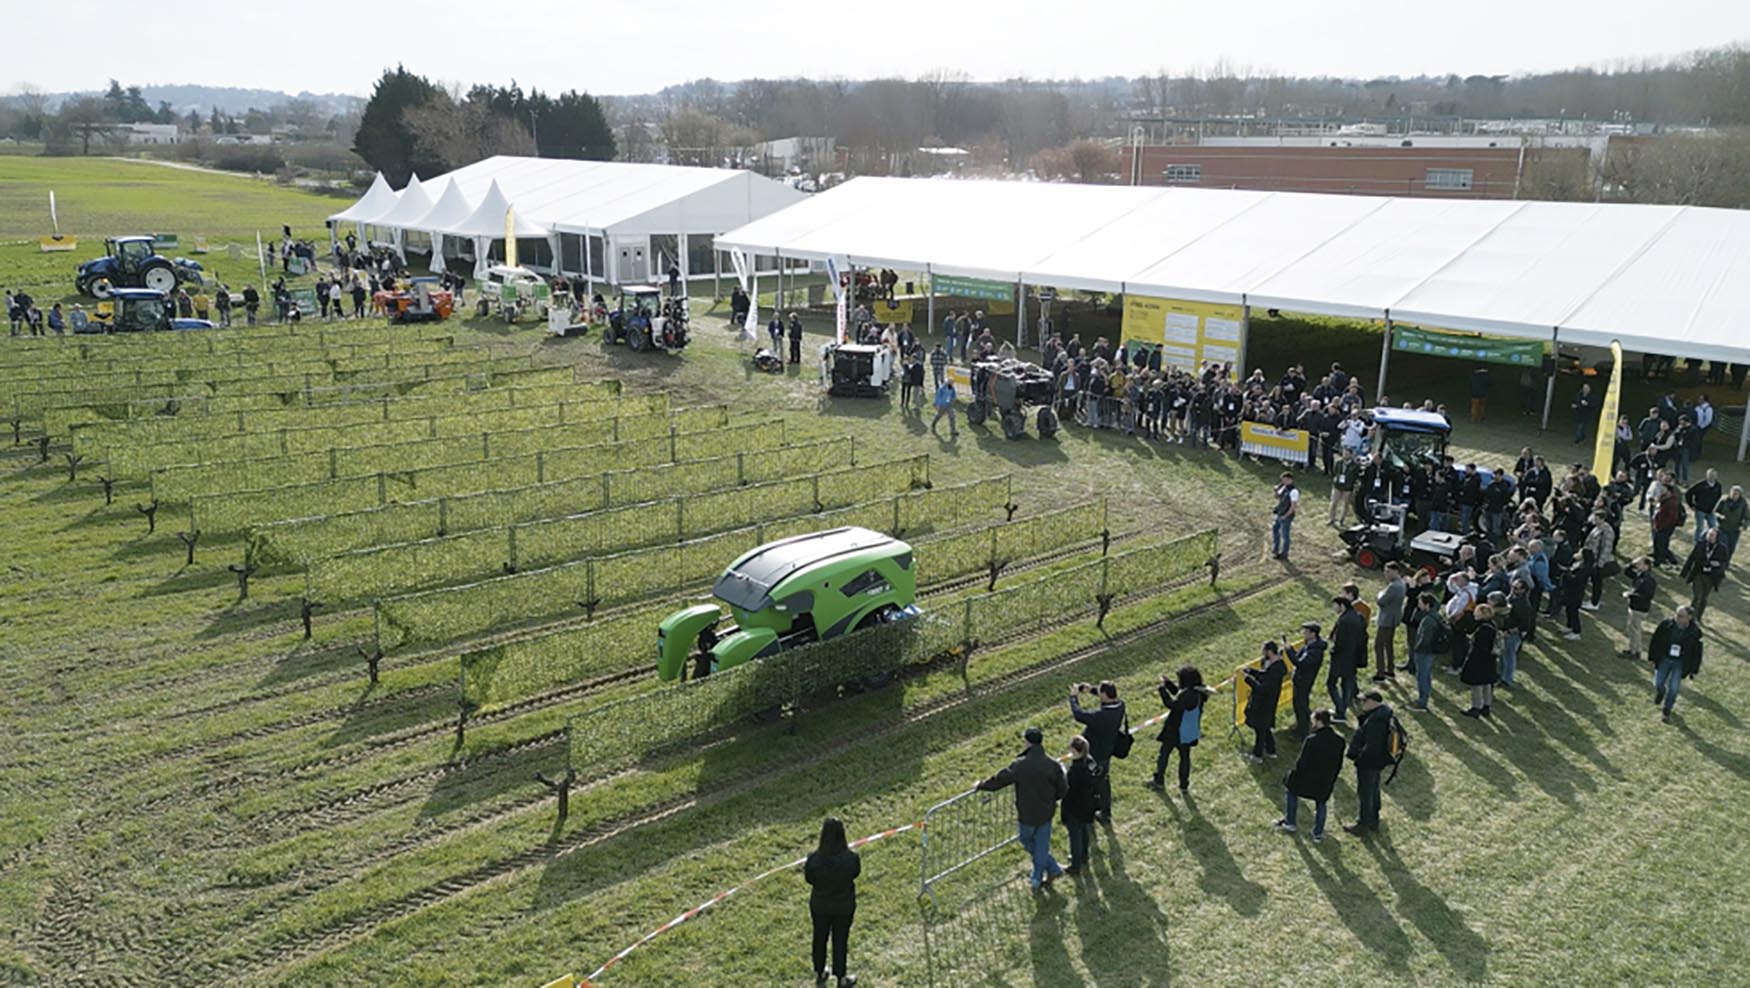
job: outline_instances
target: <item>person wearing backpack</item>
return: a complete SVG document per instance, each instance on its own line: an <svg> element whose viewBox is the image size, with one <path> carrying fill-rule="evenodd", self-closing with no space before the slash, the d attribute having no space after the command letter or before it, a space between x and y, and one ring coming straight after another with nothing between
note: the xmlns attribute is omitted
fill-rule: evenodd
<svg viewBox="0 0 1750 988"><path fill-rule="evenodd" d="M1359 808L1357 823L1344 828L1346 832L1359 837L1379 830L1381 774L1385 766L1392 763L1391 747L1394 730L1394 714L1378 690L1370 690L1362 696L1359 704L1361 712L1360 725L1348 741L1347 756L1356 766L1356 785Z"/></svg>
<svg viewBox="0 0 1750 988"><path fill-rule="evenodd" d="M1295 764L1284 778L1285 791L1284 816L1275 825L1281 832L1296 833L1298 805L1302 798L1311 799L1316 803L1312 839L1315 843L1323 841L1329 800L1342 767L1345 750L1345 740L1331 727L1332 712L1324 708L1312 713L1314 729L1304 740Z"/></svg>
<svg viewBox="0 0 1750 988"><path fill-rule="evenodd" d="M1159 737L1160 747L1154 774L1148 785L1151 789L1164 790L1164 775L1169 756L1174 749L1179 753L1178 776L1180 793L1188 793L1191 770L1191 749L1198 744L1201 734L1200 726L1202 709L1209 695L1200 672L1195 666L1186 665L1178 669L1174 680L1163 674L1158 682L1158 694L1169 712Z"/></svg>

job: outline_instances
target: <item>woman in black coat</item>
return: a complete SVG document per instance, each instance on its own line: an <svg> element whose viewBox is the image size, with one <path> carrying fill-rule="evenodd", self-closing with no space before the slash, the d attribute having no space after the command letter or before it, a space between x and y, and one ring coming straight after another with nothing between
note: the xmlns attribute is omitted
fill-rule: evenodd
<svg viewBox="0 0 1750 988"><path fill-rule="evenodd" d="M1164 790L1164 775L1169 755L1176 749L1179 755L1178 776L1180 792L1188 792L1191 769L1191 750L1200 740L1202 709L1209 695L1200 672L1195 666L1185 665L1176 672L1176 682L1163 674L1158 683L1158 694L1169 712L1159 737L1160 749L1153 777L1148 784L1151 789Z"/></svg>
<svg viewBox="0 0 1750 988"><path fill-rule="evenodd" d="M1274 758L1276 751L1273 730L1282 687L1286 671L1277 643L1272 641L1264 643L1261 668L1245 668L1244 675L1251 690L1245 709L1245 723L1255 732L1255 743L1247 760L1259 764L1266 756Z"/></svg>
<svg viewBox="0 0 1750 988"><path fill-rule="evenodd" d="M1333 713L1322 708L1312 714L1313 730L1305 739L1295 765L1283 779L1286 791L1283 817L1276 825L1279 830L1291 833L1296 831L1296 820L1299 800L1305 798L1315 801L1315 818L1312 836L1315 842L1322 841L1327 814L1327 804L1343 765L1346 747L1345 741L1331 726Z"/></svg>
<svg viewBox="0 0 1750 988"><path fill-rule="evenodd" d="M1472 614L1475 624L1460 676L1462 682L1472 687L1472 707L1464 712L1466 716L1477 717L1491 716L1493 686L1499 677L1496 649L1498 634L1493 607L1486 603L1477 605Z"/></svg>
<svg viewBox="0 0 1750 988"><path fill-rule="evenodd" d="M1078 735L1071 739L1067 756L1067 789L1061 803L1061 818L1067 833L1070 847L1071 861L1065 869L1066 874L1077 875L1087 867L1095 810L1095 783L1087 738Z"/></svg>
<svg viewBox="0 0 1750 988"><path fill-rule="evenodd" d="M823 820L817 849L808 855L804 864L804 879L812 888L809 904L813 928L812 960L817 985L824 985L829 977L826 965L828 940L832 942L832 974L841 988L855 985L856 978L846 974L849 933L856 909L855 881L860 874L860 856L849 848L842 822L833 816Z"/></svg>

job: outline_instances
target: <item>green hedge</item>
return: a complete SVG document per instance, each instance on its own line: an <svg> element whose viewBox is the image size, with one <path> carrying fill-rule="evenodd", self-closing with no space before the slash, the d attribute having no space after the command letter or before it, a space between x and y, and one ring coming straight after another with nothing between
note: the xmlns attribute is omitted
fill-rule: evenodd
<svg viewBox="0 0 1750 988"><path fill-rule="evenodd" d="M606 599L625 598L625 590L599 583L594 577L597 560L587 559L450 588L380 599L375 605L377 646L384 653L412 645L434 644L474 636L499 628L583 613L587 605L598 609ZM1006 476L964 484L917 491L850 508L766 522L732 534L750 547L793 535L854 523L893 533L892 520L907 510L925 517L967 519L981 510L985 520L1001 517L1010 497L1010 478ZM660 570L671 547L640 551L645 555L623 554L612 564L615 572L625 572L639 565ZM720 540L712 544L721 550L733 540ZM719 570L732 559L718 556Z"/></svg>

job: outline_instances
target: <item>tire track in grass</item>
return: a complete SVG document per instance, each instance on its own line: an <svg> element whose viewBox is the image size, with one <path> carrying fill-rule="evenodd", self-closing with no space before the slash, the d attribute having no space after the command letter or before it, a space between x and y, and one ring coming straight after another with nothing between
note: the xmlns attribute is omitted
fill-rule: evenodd
<svg viewBox="0 0 1750 988"><path fill-rule="evenodd" d="M284 966L360 939L386 923L409 916L437 903L484 888L530 868L562 858L690 810L712 806L746 794L787 773L887 739L915 725L1057 673L1106 652L1145 640L1171 627L1270 592L1280 583L1267 578L1243 589L1064 654L993 677L964 690L932 699L880 726L832 743L749 767L688 794L662 799L620 818L601 821L563 839L487 863L314 929L280 938L241 938L250 946L236 957L216 959L205 969L185 972L204 982L259 979ZM984 649L1019 645L1087 619L1082 613L988 645ZM702 748L695 745L686 757L697 757ZM1156 595L1139 593L1126 600L1132 601ZM362 868L347 879L362 877Z"/></svg>

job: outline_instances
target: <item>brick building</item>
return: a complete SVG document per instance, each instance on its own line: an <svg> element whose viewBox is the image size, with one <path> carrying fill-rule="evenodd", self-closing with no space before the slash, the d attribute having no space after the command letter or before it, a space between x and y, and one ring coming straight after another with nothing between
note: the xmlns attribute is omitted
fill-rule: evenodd
<svg viewBox="0 0 1750 988"><path fill-rule="evenodd" d="M1502 147L1403 147L1331 146L1311 142L1297 145L1275 144L1265 146L1155 145L1141 148L1141 185L1173 184L1211 188L1417 197L1516 198L1528 168L1566 156L1582 167L1590 154L1585 148L1520 147L1516 141ZM1132 175L1133 148L1124 148L1122 175Z"/></svg>

